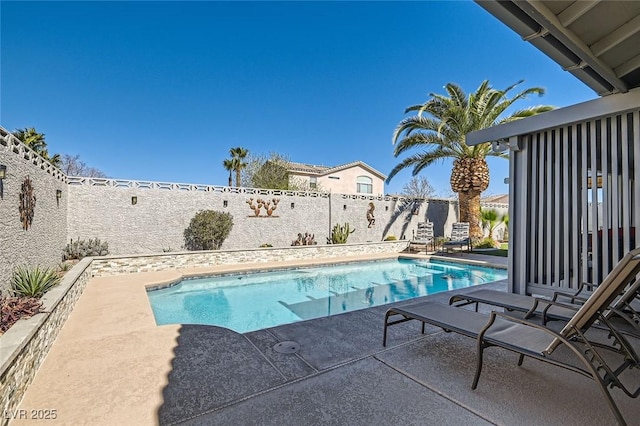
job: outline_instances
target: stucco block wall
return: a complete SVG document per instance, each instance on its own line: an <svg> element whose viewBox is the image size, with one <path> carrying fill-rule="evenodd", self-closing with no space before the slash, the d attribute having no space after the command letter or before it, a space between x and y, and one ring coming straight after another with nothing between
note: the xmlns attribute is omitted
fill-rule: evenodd
<svg viewBox="0 0 640 426"><path fill-rule="evenodd" d="M6 178L1 181L0 214L0 273L0 290L8 290L12 273L16 265L54 267L60 262L67 235L67 208L68 194L65 175L25 146L5 129L0 128L0 165L6 165ZM27 230L23 228L19 211L21 187L26 177L30 178L36 200L32 224ZM58 201L55 195L58 189L62 191L62 198Z"/></svg>
<svg viewBox="0 0 640 426"><path fill-rule="evenodd" d="M262 244L268 243L275 247L288 247L299 233L312 233L319 245L325 244L331 233L332 226L337 223L348 223L357 230L347 241L355 243L382 240L388 233L400 237L410 227L416 225L424 216L411 215L409 211L397 211L399 204L397 199L345 196L337 194L311 196L307 193L290 193L279 191L261 191L267 194L255 194L244 192L255 190L220 187L210 190L142 188L110 186L116 181L107 181L106 187L83 184L69 185L70 194L68 224L68 238L73 239L99 238L108 242L111 255L155 253L170 249L174 251L183 249L184 243L183 233L193 216L200 210L209 209L227 212L233 216L234 226L222 249L258 248ZM264 207L257 218L247 202L252 198L255 205L258 198L280 200L271 217L267 216ZM372 227L368 227L367 213L369 202L374 202L376 223ZM137 204L133 205L130 199L137 196Z"/></svg>
<svg viewBox="0 0 640 426"><path fill-rule="evenodd" d="M325 235L329 226L325 212L328 208L329 198L320 198L249 194L242 193L180 190L125 188L105 186L70 185L69 224L69 238L78 239L98 238L108 242L111 254L157 253L170 249L174 251L182 250L184 243L183 233L196 213L208 209L231 213L234 225L230 234L223 245L222 249L255 248L266 243L276 246L289 246L299 231ZM247 202L252 197L255 206L257 198L269 199L280 198L279 204L271 217L267 216L264 207L257 218ZM132 205L131 196L137 196L137 205Z"/></svg>
<svg viewBox="0 0 640 426"><path fill-rule="evenodd" d="M447 236L450 232L451 224L457 220L457 204L446 200L417 201L394 197L379 197L338 194L324 194L289 191L278 191L198 185L83 178L71 177L69 188L68 239L98 238L109 243L110 253L116 255L158 253L166 250L177 251L184 249L183 234L193 216L200 210L210 209L231 213L235 225L221 248L226 250L258 248L262 244L270 244L275 247L289 247L299 233L312 233L319 245L326 244L334 225L348 223L355 232L349 236L348 243L359 243L380 241L391 234L399 238L411 239L418 222L429 220L434 221L436 236ZM258 198L267 200L280 199L276 209L270 217L263 208L257 218L247 202L252 199L255 206ZM367 212L371 202L374 206L375 224L369 227ZM135 196L138 202L133 206L131 198Z"/></svg>

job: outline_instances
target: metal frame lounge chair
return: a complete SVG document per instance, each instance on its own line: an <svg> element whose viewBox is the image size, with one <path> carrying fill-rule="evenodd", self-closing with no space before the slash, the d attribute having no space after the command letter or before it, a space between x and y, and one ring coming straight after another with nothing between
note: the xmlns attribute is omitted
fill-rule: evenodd
<svg viewBox="0 0 640 426"><path fill-rule="evenodd" d="M431 243L433 250L435 246L434 223L426 221L428 222L421 222L417 224L417 231L415 234L414 239L410 242L410 246L415 245L425 245L425 252L427 252L428 246Z"/></svg>
<svg viewBox="0 0 640 426"><path fill-rule="evenodd" d="M588 298L587 292L597 287L597 285L588 283L581 283L576 292L568 293L558 291L554 292L552 299L548 299L488 289L475 290L462 294L455 294L449 299L449 304L459 307L474 304L477 312L479 304L485 304L491 306L500 307L509 311L523 312L525 320L535 315L541 315L543 326L550 320L557 320L568 321ZM636 279L613 303L606 311L604 315L619 331L626 332L640 338L640 313L634 299L640 295L640 279ZM573 305L571 308L567 307L567 303Z"/></svg>
<svg viewBox="0 0 640 426"><path fill-rule="evenodd" d="M465 246L467 248L467 252L470 252L472 248L472 245L469 232L469 222L457 222L452 224L452 231L451 238L447 241L443 243L443 248L447 250L458 247L462 250Z"/></svg>
<svg viewBox="0 0 640 426"><path fill-rule="evenodd" d="M446 330L477 339L477 366L471 389L476 389L482 371L484 350L492 346L500 347L520 354L517 365L521 365L526 356L581 374L594 380L605 398L617 421L624 425L625 421L607 388L616 386L633 399L640 395L640 387L631 390L618 378L631 367L639 367L640 359L625 337L610 325L604 314L611 304L640 273L640 249L635 249L625 255L604 280L558 333L541 325L494 311L489 316L469 310L434 302L424 302L411 305L391 308L386 313L382 346L386 346L387 330L388 326L412 320L422 321L422 333L426 322ZM585 338L585 334L597 320L609 327L609 338L614 342L610 345L594 343ZM582 368L552 358L554 351L561 346L565 346L576 356ZM602 355L602 349L612 352L616 359L607 361Z"/></svg>

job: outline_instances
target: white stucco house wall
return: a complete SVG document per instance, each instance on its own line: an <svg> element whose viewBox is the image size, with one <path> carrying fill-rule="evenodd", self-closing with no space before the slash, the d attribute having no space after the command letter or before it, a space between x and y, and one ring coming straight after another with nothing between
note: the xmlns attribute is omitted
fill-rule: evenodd
<svg viewBox="0 0 640 426"><path fill-rule="evenodd" d="M290 162L289 173L289 178L290 182L312 189L318 188L325 192L348 194L371 195L384 195L384 182L387 176L372 167L361 161L352 162L336 166L313 165L309 164Z"/></svg>

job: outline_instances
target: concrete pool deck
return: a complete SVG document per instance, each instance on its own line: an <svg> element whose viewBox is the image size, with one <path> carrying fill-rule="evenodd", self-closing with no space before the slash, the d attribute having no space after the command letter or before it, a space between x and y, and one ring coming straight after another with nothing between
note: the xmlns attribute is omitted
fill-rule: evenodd
<svg viewBox="0 0 640 426"><path fill-rule="evenodd" d="M180 271L124 275L91 279L20 405L28 417L32 410L56 410L56 419L46 423L77 425L228 424L298 424L373 425L397 422L420 425L431 424L616 424L595 384L580 375L531 360L517 368L515 355L501 350L487 351L486 366L477 391L469 389L475 366L475 341L430 326L422 336L418 322L407 322L390 328L388 346L382 347L382 332L386 305L242 334L214 326L182 325L156 326L144 286L180 279ZM640 418L640 404L615 389L612 393L630 424ZM298 341L301 350L295 354L279 354L271 348L281 341ZM444 302L450 296L445 292L427 298ZM183 272L221 272L220 267ZM34 424L29 419L12 421L11 425ZM506 282L485 285L504 290ZM506 262L506 258L490 258L493 263ZM398 304L414 303L415 299Z"/></svg>

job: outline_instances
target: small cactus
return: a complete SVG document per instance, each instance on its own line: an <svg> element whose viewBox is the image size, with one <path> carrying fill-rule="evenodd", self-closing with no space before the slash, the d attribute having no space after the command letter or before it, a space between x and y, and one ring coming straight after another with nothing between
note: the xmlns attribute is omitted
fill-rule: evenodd
<svg viewBox="0 0 640 426"><path fill-rule="evenodd" d="M109 254L107 242L101 242L98 238L86 240L80 240L72 241L67 244L63 250L63 254L62 256L63 260L81 259L88 256L103 256Z"/></svg>
<svg viewBox="0 0 640 426"><path fill-rule="evenodd" d="M316 245L317 243L315 240L314 234L305 233L304 236L302 233L298 233L298 235L297 239L293 241L291 245L294 246L312 245Z"/></svg>
<svg viewBox="0 0 640 426"><path fill-rule="evenodd" d="M326 239L328 244L342 244L346 243L349 235L355 232L355 229L350 230L350 226L347 222L343 225L337 224L333 227L331 237Z"/></svg>

